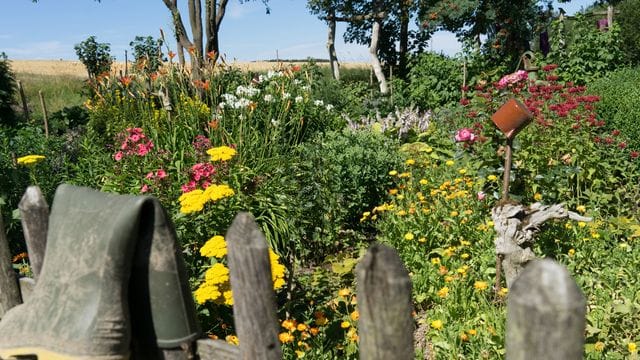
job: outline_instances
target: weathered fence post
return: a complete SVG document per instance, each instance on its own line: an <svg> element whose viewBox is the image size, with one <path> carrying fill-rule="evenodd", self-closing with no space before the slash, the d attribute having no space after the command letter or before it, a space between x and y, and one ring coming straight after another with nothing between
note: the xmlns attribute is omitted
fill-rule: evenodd
<svg viewBox="0 0 640 360"><path fill-rule="evenodd" d="M514 283L509 295L507 310L506 358L510 360L530 359L561 360L583 359L586 304L585 299L580 290L565 268L551 260L535 260L528 265Z"/></svg>
<svg viewBox="0 0 640 360"><path fill-rule="evenodd" d="M276 312L275 291L274 293L268 246L264 236L249 213L241 212L236 217L226 234L230 279L234 302L233 309L235 325L240 344L240 358L245 360L266 359L281 359L282 355L278 338L278 324Z"/></svg>
<svg viewBox="0 0 640 360"><path fill-rule="evenodd" d="M36 186L29 186L26 190L18 206L21 214L21 221L28 252L29 260L33 275L36 280L41 271L46 245L46 241L49 219L49 207L41 192L40 188Z"/></svg>
<svg viewBox="0 0 640 360"><path fill-rule="evenodd" d="M13 269L11 259L11 255L4 227L2 215L0 213L0 318L2 318L7 311L13 307L21 303L21 299L15 272Z"/></svg>
<svg viewBox="0 0 640 360"><path fill-rule="evenodd" d="M18 80L17 83L18 88L22 104L24 116L27 121L29 120L29 111L26 98L23 87L22 82L23 81Z"/></svg>
<svg viewBox="0 0 640 360"><path fill-rule="evenodd" d="M41 107L42 107L45 135L48 139L49 134L48 119L48 114L44 97L41 90L38 91Z"/></svg>
<svg viewBox="0 0 640 360"><path fill-rule="evenodd" d="M407 271L395 250L381 244L373 244L356 268L358 305L360 314L358 327L360 340L359 347L360 359L375 360L383 360L392 359L401 360L405 359L409 360L414 359L413 334L414 326L411 314L412 310L411 297L411 283Z"/></svg>

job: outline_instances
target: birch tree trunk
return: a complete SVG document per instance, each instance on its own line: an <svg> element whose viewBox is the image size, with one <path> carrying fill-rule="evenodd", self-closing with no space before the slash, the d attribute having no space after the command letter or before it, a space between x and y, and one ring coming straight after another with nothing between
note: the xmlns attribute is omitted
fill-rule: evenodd
<svg viewBox="0 0 640 360"><path fill-rule="evenodd" d="M373 70L379 84L381 94L388 94L388 88L385 76L377 53L381 27L381 18L376 18L373 23L372 28L371 42L370 44L369 51L371 58Z"/></svg>
<svg viewBox="0 0 640 360"><path fill-rule="evenodd" d="M330 62L332 75L335 80L339 80L340 78L339 62L338 61L335 48L335 34L336 30L335 11L331 10L330 17L333 20L328 20L328 37L327 46L329 54L329 58Z"/></svg>

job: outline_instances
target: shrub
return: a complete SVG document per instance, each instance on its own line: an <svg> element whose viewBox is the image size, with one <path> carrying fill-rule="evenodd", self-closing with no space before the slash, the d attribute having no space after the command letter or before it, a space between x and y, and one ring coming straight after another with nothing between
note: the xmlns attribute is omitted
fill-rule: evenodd
<svg viewBox="0 0 640 360"><path fill-rule="evenodd" d="M161 47L163 43L162 39L155 39L150 36L144 37L140 36L136 36L134 40L128 44L132 47L135 64L137 70L142 72L151 73L157 71L162 64L163 58L161 50Z"/></svg>
<svg viewBox="0 0 640 360"><path fill-rule="evenodd" d="M4 52L0 54L0 125L8 125L10 126L15 125L16 115L12 107L14 100L14 96L16 88L15 81L15 77L10 67L6 54Z"/></svg>
<svg viewBox="0 0 640 360"><path fill-rule="evenodd" d="M640 101L640 68L629 68L619 70L611 73L606 77L596 81L590 84L590 92L599 95L602 100L596 104L596 110L599 118L605 120L608 129L613 130L618 130L626 137L628 137L628 145L635 150L640 149L640 124L638 121L640 118L640 108L638 105Z"/></svg>
<svg viewBox="0 0 640 360"><path fill-rule="evenodd" d="M619 25L615 24L607 31L600 31L586 16L578 14L571 24L571 31L565 32L566 21L556 20L552 25L554 33L560 33L560 36L551 37L551 51L547 57L547 62L559 64L558 73L561 80L570 81L583 85L598 78L602 77L608 72L616 69L624 63Z"/></svg>
<svg viewBox="0 0 640 360"><path fill-rule="evenodd" d="M407 105L415 105L424 110L433 109L452 102L456 102L461 96L461 88L463 81L462 76L463 74L460 62L447 56L430 52L426 52L418 55L411 59L411 63L406 82L406 89L401 93L398 86L394 87L398 96L404 96L408 101Z"/></svg>
<svg viewBox="0 0 640 360"><path fill-rule="evenodd" d="M345 130L328 132L303 145L301 151L301 161L296 172L299 183L298 200L303 214L301 219L305 237L301 245L302 254L321 261L328 253L336 251L336 245L340 248L348 248L356 244L348 236L355 230L365 230L359 223L364 211L381 202L385 197L385 189L393 182L388 172L400 163L400 157L397 152L398 143L385 137L381 133L365 130L356 131Z"/></svg>
<svg viewBox="0 0 640 360"><path fill-rule="evenodd" d="M637 32L640 27L640 0L625 0L620 3L616 9L620 11L616 16L616 20L620 27L620 33L624 54L627 61L632 64L640 64L640 34Z"/></svg>
<svg viewBox="0 0 640 360"><path fill-rule="evenodd" d="M106 72L109 73L113 58L110 54L110 45L107 43L97 43L95 36L89 36L86 40L74 46L74 48L79 59L85 66L87 70L90 79L94 79L99 75Z"/></svg>

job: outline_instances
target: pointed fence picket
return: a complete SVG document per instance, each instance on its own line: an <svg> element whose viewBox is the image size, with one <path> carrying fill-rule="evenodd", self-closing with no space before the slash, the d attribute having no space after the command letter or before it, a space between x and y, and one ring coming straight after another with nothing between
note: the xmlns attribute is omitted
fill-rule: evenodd
<svg viewBox="0 0 640 360"><path fill-rule="evenodd" d="M248 213L239 213L226 234L231 284L234 294L234 320L240 346L235 346L220 340L202 339L175 349L164 349L162 359L190 359L215 360L248 359L281 359L282 353L278 339L279 325L277 321L275 295L272 285L268 246L252 215ZM537 260L528 266L514 284L510 292L507 305L506 359L528 359L582 359L584 344L585 312L586 308L584 296L566 270L552 260ZM383 360L388 359L409 360L415 358L413 339L415 325L412 318L411 283L408 273L395 250L380 244L373 244L356 268L357 292L359 311L359 353L361 359ZM23 215L23 227L41 229L35 232L26 231L27 239L30 258L42 259L44 255L48 207L39 190L28 190L20 205ZM11 268L7 241L0 216L0 319L7 310L21 302L15 274Z"/></svg>

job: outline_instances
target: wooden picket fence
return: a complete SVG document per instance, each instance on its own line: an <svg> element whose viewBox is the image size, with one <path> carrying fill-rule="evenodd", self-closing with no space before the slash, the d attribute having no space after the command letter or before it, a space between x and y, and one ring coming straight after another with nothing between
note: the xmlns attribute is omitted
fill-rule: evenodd
<svg viewBox="0 0 640 360"><path fill-rule="evenodd" d="M234 293L234 321L240 346L231 345L221 340L201 339L177 349L164 349L161 359L282 359L282 353L278 339L279 325L276 314L275 294L272 285L267 242L250 213L239 213L226 234L231 285ZM564 268L549 259L531 263L514 284L508 296L507 311L506 359L581 359L583 355L586 302L580 290ZM415 359L414 336L415 324L412 317L411 282L408 273L394 249L374 243L356 267L357 294L360 317L358 321L360 359L386 360L391 359ZM37 187L28 187L19 207L30 259L35 279L16 281L1 216L0 221L0 319L7 310L21 302L21 298L27 296L38 276L44 253L48 220L48 207ZM431 359L434 354L426 354L426 358Z"/></svg>

